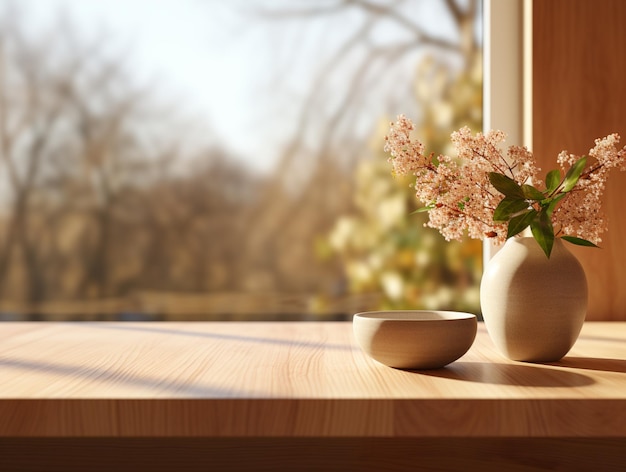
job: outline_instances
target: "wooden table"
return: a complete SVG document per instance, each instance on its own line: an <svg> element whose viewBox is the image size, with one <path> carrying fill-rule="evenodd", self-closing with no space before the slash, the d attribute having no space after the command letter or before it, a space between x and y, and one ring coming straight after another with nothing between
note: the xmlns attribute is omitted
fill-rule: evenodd
<svg viewBox="0 0 626 472"><path fill-rule="evenodd" d="M535 470L587 470L611 470L626 465L626 322L586 323L577 344L561 362L541 365L508 361L496 352L481 322L476 340L469 353L443 370L411 372L392 369L372 361L355 344L349 322L242 323L0 323L0 470L55 470L136 470L147 465L150 470L371 470L443 470L474 467L491 470Z"/></svg>

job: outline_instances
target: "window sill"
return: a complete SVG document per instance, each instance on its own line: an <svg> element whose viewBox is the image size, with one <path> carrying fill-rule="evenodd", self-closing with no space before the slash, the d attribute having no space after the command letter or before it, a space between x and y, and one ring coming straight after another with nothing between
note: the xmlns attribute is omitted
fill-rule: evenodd
<svg viewBox="0 0 626 472"><path fill-rule="evenodd" d="M626 322L586 323L577 344L562 362L549 365L510 362L496 353L482 323L470 352L446 369L420 373L389 369L369 359L354 343L349 322L224 323L0 323L0 418L0 437L14 441L41 440L111 441L115 439L169 441L201 440L249 442L270 440L274 445L309 440L309 444L329 439L338 447L344 440L361 450L367 441L382 440L388 451L409 441L451 441L459 447L458 441L485 438L559 441L564 438L594 441L609 437L624 443L626 436L626 362L625 358Z"/></svg>

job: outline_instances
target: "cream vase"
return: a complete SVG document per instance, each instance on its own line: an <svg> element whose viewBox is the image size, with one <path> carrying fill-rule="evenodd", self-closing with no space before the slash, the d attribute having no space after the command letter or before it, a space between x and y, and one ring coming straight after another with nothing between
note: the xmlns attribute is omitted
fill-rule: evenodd
<svg viewBox="0 0 626 472"><path fill-rule="evenodd" d="M585 318L587 307L587 283L583 268L561 239L556 238L549 260L533 237L514 237L509 239L495 256L488 262L481 281L480 294L481 308L487 330L496 347L507 357L513 360L535 362L547 362L559 360L570 350L578 337Z"/></svg>

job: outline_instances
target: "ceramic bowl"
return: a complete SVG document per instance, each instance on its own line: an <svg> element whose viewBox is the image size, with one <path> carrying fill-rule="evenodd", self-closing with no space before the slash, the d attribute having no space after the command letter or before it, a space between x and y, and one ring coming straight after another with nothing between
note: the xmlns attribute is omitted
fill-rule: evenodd
<svg viewBox="0 0 626 472"><path fill-rule="evenodd" d="M403 369L433 369L440 368L456 360L466 353L473 343L477 329L477 320L475 315L461 312L413 310L414 311L381 311L357 313L353 318L353 330L357 342L364 352L377 361L391 367Z"/></svg>

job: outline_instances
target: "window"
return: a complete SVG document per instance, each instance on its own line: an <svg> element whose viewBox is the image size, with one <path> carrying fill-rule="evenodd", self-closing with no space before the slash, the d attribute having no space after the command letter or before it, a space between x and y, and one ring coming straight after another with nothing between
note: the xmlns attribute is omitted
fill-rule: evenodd
<svg viewBox="0 0 626 472"><path fill-rule="evenodd" d="M403 112L421 123L419 131L434 151L443 151L450 131L464 124L481 129L481 5L479 1L278 1L205 2L166 0L131 0L121 3L92 0L27 1L2 3L0 102L1 149L0 174L0 318L5 319L231 319L342 319L357 311L378 308L444 308L477 311L481 252L480 243L449 244L422 226L421 216L407 216L417 205L406 182L393 179L381 147L388 120Z"/></svg>

